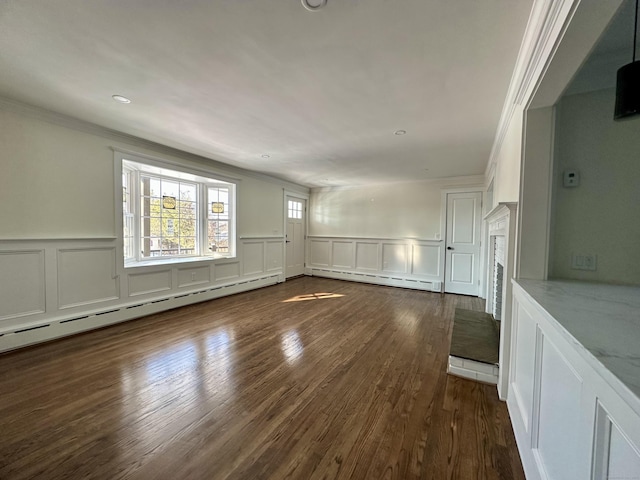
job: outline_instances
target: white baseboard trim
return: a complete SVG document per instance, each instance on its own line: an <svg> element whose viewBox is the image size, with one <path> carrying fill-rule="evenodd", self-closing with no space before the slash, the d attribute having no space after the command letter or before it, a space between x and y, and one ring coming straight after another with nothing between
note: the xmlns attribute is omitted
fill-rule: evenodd
<svg viewBox="0 0 640 480"><path fill-rule="evenodd" d="M324 269L309 267L310 275L315 276L344 280L387 286L399 287L441 293L441 281L436 281L422 280L393 275L367 274L359 272L353 272L328 269Z"/></svg>
<svg viewBox="0 0 640 480"><path fill-rule="evenodd" d="M111 306L100 312L95 312L85 315L79 314L66 318L58 318L50 320L44 320L38 324L31 324L16 328L11 331L0 333L0 352L4 352L47 341L99 328L175 308L214 299L271 285L281 282L282 275L276 274L248 280L239 280L238 282L208 287L202 290L185 293L174 293L168 296L146 300L138 304L125 304L121 306Z"/></svg>

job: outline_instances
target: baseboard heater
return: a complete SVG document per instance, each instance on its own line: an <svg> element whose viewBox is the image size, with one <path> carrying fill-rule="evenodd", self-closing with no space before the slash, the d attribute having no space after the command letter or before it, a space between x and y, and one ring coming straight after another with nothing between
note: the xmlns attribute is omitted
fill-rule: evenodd
<svg viewBox="0 0 640 480"><path fill-rule="evenodd" d="M98 328L175 308L218 298L279 283L280 275L276 274L249 280L244 279L235 283L213 286L209 288L187 293L182 293L166 297L149 299L148 301L117 307L110 306L104 310L55 320L47 319L40 324L22 325L8 331L0 332L0 353Z"/></svg>
<svg viewBox="0 0 640 480"><path fill-rule="evenodd" d="M442 281L435 281L425 280L388 275L374 274L327 269L317 268L310 268L311 276L317 276L373 284L406 288L420 290L435 292L441 292Z"/></svg>

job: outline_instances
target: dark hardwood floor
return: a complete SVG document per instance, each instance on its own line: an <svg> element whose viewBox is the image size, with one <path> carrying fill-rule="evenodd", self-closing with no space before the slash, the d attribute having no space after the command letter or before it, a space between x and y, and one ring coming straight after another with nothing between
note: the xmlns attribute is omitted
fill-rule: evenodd
<svg viewBox="0 0 640 480"><path fill-rule="evenodd" d="M0 356L0 479L334 479L525 479L505 405L498 400L496 388L446 375L446 365L454 308L482 309L480 299L305 277L271 287L186 307Z"/></svg>

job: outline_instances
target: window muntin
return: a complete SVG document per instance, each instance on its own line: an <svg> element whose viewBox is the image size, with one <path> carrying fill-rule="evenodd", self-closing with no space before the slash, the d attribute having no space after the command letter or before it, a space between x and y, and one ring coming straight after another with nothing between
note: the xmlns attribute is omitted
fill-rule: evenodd
<svg viewBox="0 0 640 480"><path fill-rule="evenodd" d="M142 173L140 177L141 206L140 233L141 258L147 258L161 256L184 256L199 254L199 245L197 233L197 192L198 184Z"/></svg>
<svg viewBox="0 0 640 480"><path fill-rule="evenodd" d="M235 184L216 179L127 160L122 160L123 201L123 242L125 263L131 264L136 262L161 259L204 257L232 257L235 253L234 224Z"/></svg>
<svg viewBox="0 0 640 480"><path fill-rule="evenodd" d="M208 187L208 219L207 223L208 241L209 248L212 252L225 253L229 253L229 191L226 187Z"/></svg>
<svg viewBox="0 0 640 480"><path fill-rule="evenodd" d="M298 201L288 200L288 218L293 219L302 219L303 203Z"/></svg>

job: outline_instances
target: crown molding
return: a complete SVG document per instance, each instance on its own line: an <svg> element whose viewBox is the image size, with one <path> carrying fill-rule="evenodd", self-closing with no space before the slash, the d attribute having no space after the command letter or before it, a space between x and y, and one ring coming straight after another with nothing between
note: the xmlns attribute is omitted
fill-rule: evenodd
<svg viewBox="0 0 640 480"><path fill-rule="evenodd" d="M495 164L508 130L510 123L517 108L526 108L534 94L549 64L578 5L581 0L534 0L532 9L519 52L504 104L485 173L486 176L495 168Z"/></svg>

